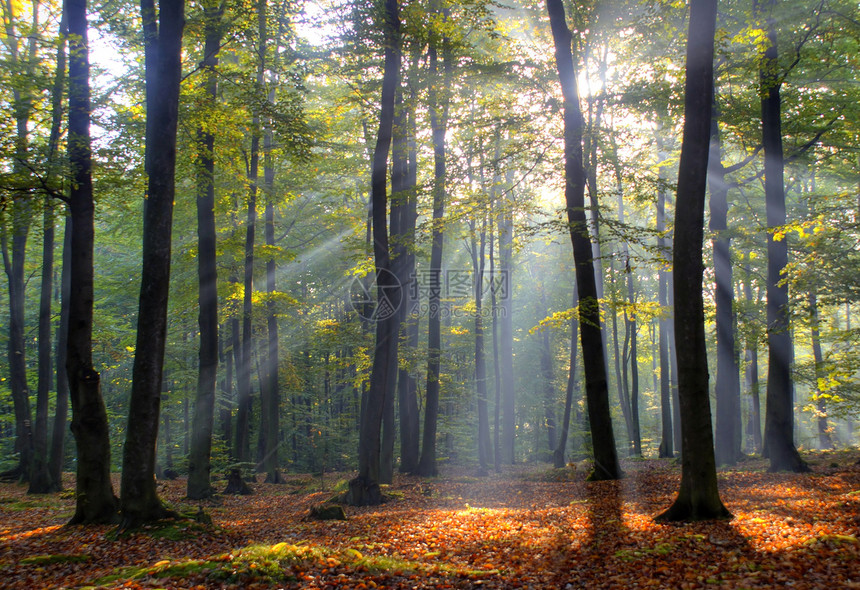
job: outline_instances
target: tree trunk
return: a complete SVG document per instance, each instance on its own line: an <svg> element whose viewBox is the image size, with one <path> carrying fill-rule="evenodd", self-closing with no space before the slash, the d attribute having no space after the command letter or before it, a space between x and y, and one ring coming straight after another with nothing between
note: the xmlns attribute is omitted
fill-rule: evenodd
<svg viewBox="0 0 860 590"><path fill-rule="evenodd" d="M216 233L215 213L214 154L215 135L201 124L197 132L199 160L197 174L198 268L198 292L199 310L198 321L200 333L199 368L192 432L191 450L188 459L187 498L200 499L211 496L215 491L211 484L211 453L215 406L215 394L219 356ZM217 92L217 64L222 32L221 21L221 10L214 1L204 5L205 35L204 54L201 65L204 75L202 86L206 109L215 108Z"/></svg>
<svg viewBox="0 0 860 590"><path fill-rule="evenodd" d="M566 391L564 415L558 444L553 451L553 463L555 468L563 468L566 463L566 450L573 404L573 397L576 381L577 352L578 348L577 342L578 336L578 322L574 316L571 320L571 334L570 341L571 345L570 357L570 361ZM578 306L578 299L574 288L572 308L576 309Z"/></svg>
<svg viewBox="0 0 860 590"><path fill-rule="evenodd" d="M758 339L755 334L747 336L745 356L746 368L745 375L746 385L751 397L751 411L748 424L748 431L752 436L755 453L761 453L763 448L761 425L760 393L758 361ZM751 283L752 273L747 263L745 268L744 294L748 307L755 303L753 296ZM749 251L744 258L749 260Z"/></svg>
<svg viewBox="0 0 860 590"><path fill-rule="evenodd" d="M815 374L816 384L826 377L823 370L823 357L820 333L820 321L816 290L814 286L808 295L811 329L811 338L815 368ZM822 393L817 384L813 397L816 402L817 420L816 419L820 450L832 450L834 446L831 427L828 425L827 416L826 398Z"/></svg>
<svg viewBox="0 0 860 590"><path fill-rule="evenodd" d="M33 431L33 457L30 474L30 482L28 493L48 493L56 490L49 469L48 442L48 427L49 393L53 383L51 311L52 283L54 268L54 219L52 203L48 201L44 202L42 276L40 291L38 354L39 360L35 427Z"/></svg>
<svg viewBox="0 0 860 590"><path fill-rule="evenodd" d="M443 38L443 74L440 81L436 43L431 41L429 53L431 84L429 100L434 153L434 176L431 255L429 273L428 355L424 427L421 454L415 474L423 476L433 476L437 475L436 454L436 440L440 390L441 348L441 294L442 284L441 269L444 239L443 219L446 194L446 147L447 117L449 100L447 96L450 82L450 59L447 39Z"/></svg>
<svg viewBox="0 0 860 590"><path fill-rule="evenodd" d="M5 272L8 280L9 308L8 347L9 381L15 416L16 439L14 447L19 456L18 466L11 472L22 481L29 481L33 458L32 413L30 403L30 388L27 377L25 334L25 265L26 247L32 218L32 198L25 192L16 192L11 195L11 205L7 205L11 212L12 240L10 256L6 223L0 229L0 244ZM13 173L23 179L28 173L26 167L29 157L29 120L33 110L33 92L29 87L19 88L16 84L12 89L13 107L16 129ZM25 72L23 76L32 79L38 26L38 11L33 9L33 19L26 56L19 56L18 35L23 38L28 32L14 30L14 26L8 24L5 31L9 40L9 62Z"/></svg>
<svg viewBox="0 0 860 590"><path fill-rule="evenodd" d="M275 297L277 293L276 270L276 260L271 255L266 262L266 288L269 298L266 305L267 321L267 343L266 362L264 374L266 386L262 388L263 395L261 416L263 416L261 431L265 432L265 451L262 463L265 470L267 483L284 483L280 471L280 464L278 451L280 444L280 383L279 374L280 360L279 333ZM266 196L264 237L267 246L272 253L276 250L275 233L275 213L274 209L275 191L274 182L275 170L273 160L273 132L270 125L264 136L264 184ZM277 76L273 76L268 96L269 105L274 105L276 101ZM284 20L279 18L278 41L284 37ZM272 69L277 72L280 65L276 47ZM266 18L264 13L260 19Z"/></svg>
<svg viewBox="0 0 860 590"><path fill-rule="evenodd" d="M594 469L589 478L593 480L616 479L622 475L618 460L610 413L603 342L600 328L599 305L591 247L584 205L585 175L583 164L582 138L583 120L580 108L575 70L571 50L572 37L566 23L563 2L559 0L547 0L547 7L554 41L556 62L564 100L565 172L565 198L576 269L576 281L579 299L580 338L582 346L586 383L586 393L594 455Z"/></svg>
<svg viewBox="0 0 860 590"><path fill-rule="evenodd" d="M740 403L739 374L735 352L735 323L732 268L730 251L731 239L727 231L728 193L729 187L725 179L726 172L721 160L722 155L718 115L715 96L712 106L713 113L710 128L710 140L708 174L710 190L710 229L714 236L712 240L715 283L716 332L717 350L715 460L718 465L736 465L740 452L736 442L740 440L737 421Z"/></svg>
<svg viewBox="0 0 860 590"><path fill-rule="evenodd" d="M616 274L614 263L614 257L610 257L609 270L611 295L614 302L611 307L612 311L612 332L616 386L618 390L618 399L625 425L627 454L633 456L633 428L631 415L626 367L623 360L626 356L627 341L629 337L629 326L626 326L624 353L620 351L618 335L618 311L620 300L618 296L615 278Z"/></svg>
<svg viewBox="0 0 860 590"><path fill-rule="evenodd" d="M381 443L380 432L387 397L395 395L395 382L397 371L397 350L399 326L399 307L402 297L400 286L391 270L387 216L387 170L393 130L396 92L399 82L400 54L400 25L399 6L396 0L386 0L384 17L385 43L383 79L379 125L371 172L371 195L373 243L377 282L376 343L366 405L361 419L359 445L359 474L349 484L349 503L353 505L375 505L381 503L382 497L379 486L381 471Z"/></svg>
<svg viewBox="0 0 860 590"><path fill-rule="evenodd" d="M240 363L237 367L238 375L238 405L236 421L236 456L239 462L251 462L250 424L252 396L251 376L252 372L251 358L253 347L253 300L254 278L254 252L256 236L260 140L261 129L259 109L255 109L252 120L250 150L248 165L248 175L249 188L247 206L244 267L241 351ZM267 40L265 23L266 0L258 0L258 35L256 84L258 89L263 88L265 65L265 57Z"/></svg>
<svg viewBox="0 0 860 590"><path fill-rule="evenodd" d="M484 216L477 245L474 234L476 229L474 220L470 220L470 228L472 235L471 249L474 281L473 288L475 307L474 324L475 334L474 353L475 363L476 403L478 418L478 428L477 437L478 443L479 475L484 476L489 474L489 464L492 459L492 449L490 441L487 376L484 343L483 302L483 285L485 265L486 235L486 218Z"/></svg>
<svg viewBox="0 0 860 590"><path fill-rule="evenodd" d="M630 335L630 349L629 359L625 359L625 366L630 363L630 389L631 417L633 440L633 451L635 457L642 457L642 453L639 411L639 399L640 395L639 388L638 345L638 326L635 311L636 299L632 269L630 263L629 254L625 252L626 259L625 263L627 280L628 302L630 308L625 319L627 324L627 331Z"/></svg>
<svg viewBox="0 0 860 590"><path fill-rule="evenodd" d="M496 217L495 208L496 194L495 187L498 176L496 173L491 190L490 221L489 234L490 238L489 249L489 257L491 284L492 334L494 381L494 413L493 446L494 467L497 472L501 472L502 461L501 452L501 379L500 357L498 331L499 323L498 319L499 311L497 296L497 287L498 283L496 275L494 250L495 236L494 221Z"/></svg>
<svg viewBox="0 0 860 590"><path fill-rule="evenodd" d="M669 458L674 456L674 445L672 403L672 392L670 384L669 339L669 325L668 318L661 316L658 321L659 325L659 362L661 413L661 442L659 448L659 458ZM671 253L666 243L665 209L666 193L661 184L658 194L656 221L657 245L661 256L671 257ZM668 275L667 264L661 264L658 273L658 302L661 308L666 314L671 313L668 304ZM662 142L659 137L657 141L660 150L658 157L661 162L666 159L662 149ZM664 169L661 165L658 180L663 180Z"/></svg>
<svg viewBox="0 0 860 590"><path fill-rule="evenodd" d="M146 199L144 203L143 254L137 336L126 441L124 449L121 488L122 527L128 529L149 522L176 515L164 507L157 494L155 480L156 447L161 399L164 353L166 342L173 208L175 193L176 137L181 70L182 35L185 21L183 0L160 0L158 24L153 0L141 0L141 6L145 43L147 114L146 154L148 183Z"/></svg>
<svg viewBox="0 0 860 590"><path fill-rule="evenodd" d="M69 299L71 288L70 265L71 243L72 230L70 220L65 217L61 278L61 300L60 323L58 330L56 348L56 374L57 386L56 404L51 439L49 465L51 477L57 491L62 490L62 474L65 461L65 441L67 430L67 421L69 398L69 387L68 374L66 367L69 327Z"/></svg>
<svg viewBox="0 0 860 590"><path fill-rule="evenodd" d="M68 340L66 367L72 411L71 429L75 437L77 449L76 510L69 524L117 523L119 503L113 492L110 476L110 442L107 415L100 389L100 376L92 366L94 216L93 189L91 173L90 104L87 9L86 0L66 0L69 31L69 82L68 157L73 180L70 184L69 208L71 229L69 255Z"/></svg>
<svg viewBox="0 0 860 590"><path fill-rule="evenodd" d="M410 84L412 88L409 105L404 107L402 121L404 128L403 139L404 163L406 177L403 189L400 228L401 241L398 256L401 260L398 274L404 293L401 320L401 328L404 335L401 347L406 358L417 349L419 337L419 291L415 276L415 234L417 219L417 145L415 140L416 126L414 106L416 100L414 84ZM411 473L417 468L420 457L420 420L417 393L417 381L412 368L401 368L398 377L398 387L401 443L400 472ZM413 67L417 69L418 55L413 55Z"/></svg>
<svg viewBox="0 0 860 590"><path fill-rule="evenodd" d="M502 202L498 227L499 233L498 241L501 297L497 292L497 298L500 299L499 312L500 316L499 329L501 400L502 421L500 450L502 463L511 465L515 463L515 448L516 426L514 361L513 354L513 262L513 212L514 202L513 198L505 198Z"/></svg>
<svg viewBox="0 0 860 590"><path fill-rule="evenodd" d="M674 446L677 456L683 453L681 418L679 391L679 375L677 350L675 334L675 306L674 285L675 270L667 274L670 316L667 320L667 329L670 372L670 385L672 400L672 417Z"/></svg>
<svg viewBox="0 0 860 590"><path fill-rule="evenodd" d="M40 295L38 352L39 356L36 421L34 435L34 454L29 493L45 493L62 490L61 468L54 470L49 456L48 417L49 393L54 382L54 372L52 350L52 294L54 269L55 215L52 197L47 196L44 203L44 221L42 278ZM57 49L57 59L54 82L51 95L52 114L47 157L47 183L52 187L57 181L61 166L58 149L61 128L66 69L65 37L67 33L67 15L63 9L59 30L61 39ZM60 403L58 388L58 406Z"/></svg>
<svg viewBox="0 0 860 590"><path fill-rule="evenodd" d="M674 263L675 327L679 373L679 391L682 437L682 475L679 493L673 505L656 518L660 521L681 521L726 518L731 516L720 499L715 465L708 382L708 372L703 300L703 262L704 214L713 87L713 59L717 0L702 0L691 5L686 59L685 118L678 179L673 256Z"/></svg>
<svg viewBox="0 0 860 590"><path fill-rule="evenodd" d="M544 411L544 418L543 422L546 429L548 450L547 456L551 456L558 444L557 437L555 387L554 378L555 380L552 358L552 350L549 335L549 328L540 329L540 371L543 391L542 400ZM538 320L543 319L549 315L544 284L542 280L537 286L539 290L538 309Z"/></svg>
<svg viewBox="0 0 860 590"><path fill-rule="evenodd" d="M625 330L625 340L621 359L616 359L616 366L620 366L623 375L619 385L627 425L631 456L642 457L639 412L638 340L635 307L635 296L634 281L630 259L629 246L625 238L621 244L621 254L624 264L624 273L626 281L628 308L624 310ZM617 153L619 148L613 136L609 140L612 155L619 222L623 228L626 223L623 182ZM622 300L619 292L618 301Z"/></svg>
<svg viewBox="0 0 860 590"><path fill-rule="evenodd" d="M786 224L783 145L782 147L780 80L778 70L778 54L775 23L772 17L768 17L766 25L768 44L760 64L760 88L763 148L765 164L765 193L768 234L767 239L767 323L769 355L766 400L765 446L770 460L769 470L802 472L810 470L800 456L794 444L792 384L791 372L792 344L789 326L789 309L788 286L782 280L782 274L788 262L788 245L786 239L776 239L773 232ZM754 1L754 10L759 17L764 17L763 9L758 1ZM773 9L776 0L767 0Z"/></svg>

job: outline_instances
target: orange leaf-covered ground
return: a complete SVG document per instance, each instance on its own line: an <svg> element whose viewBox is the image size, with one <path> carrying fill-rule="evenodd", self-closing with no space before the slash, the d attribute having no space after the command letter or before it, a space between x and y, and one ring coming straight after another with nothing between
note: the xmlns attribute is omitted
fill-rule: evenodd
<svg viewBox="0 0 860 590"><path fill-rule="evenodd" d="M670 525L653 523L653 517L672 502L679 482L679 467L668 460L625 461L626 478L618 482L586 482L583 470L550 471L546 466L518 467L487 478L475 478L462 469L443 470L443 476L430 480L399 476L389 490L395 499L376 508L346 508L347 521L314 521L305 518L311 506L324 502L333 492L320 492L320 478L289 476L287 485L252 484L257 493L248 497L220 496L202 505L215 524L212 528L192 522L117 536L113 527L62 527L74 511L72 495L28 496L21 485L0 484L0 588L477 588L841 588L860 587L860 468L857 452L810 455L812 474L767 474L764 461L747 461L736 469L719 473L722 497L735 518L731 521ZM185 480L159 483L163 497L175 507L194 512L198 505L183 502ZM329 489L336 480L327 474Z"/></svg>

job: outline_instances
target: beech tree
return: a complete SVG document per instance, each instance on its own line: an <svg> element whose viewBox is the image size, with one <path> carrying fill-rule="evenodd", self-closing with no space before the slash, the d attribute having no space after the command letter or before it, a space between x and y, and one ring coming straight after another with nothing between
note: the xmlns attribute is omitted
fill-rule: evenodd
<svg viewBox="0 0 860 590"><path fill-rule="evenodd" d="M442 354L441 327L442 258L444 243L444 233L443 222L447 187L446 150L446 137L448 120L451 59L450 47L447 38L436 33L431 41L428 52L431 81L429 103L434 160L432 229L432 241L429 272L429 295L427 380L423 435L421 453L415 473L424 476L437 476L436 453L436 441L440 391L440 377ZM442 46L442 70L440 74L438 48L440 41Z"/></svg>
<svg viewBox="0 0 860 590"><path fill-rule="evenodd" d="M566 22L563 3L559 0L547 0L546 4L554 41L556 63L564 100L564 135L565 197L568 220L576 267L576 283L579 297L578 308L586 387L586 393L594 456L594 468L589 478L593 480L616 479L622 475L618 460L610 413L606 367L600 324L595 274L584 206L585 177L582 142L583 119L579 103L579 97L571 48L572 36Z"/></svg>
<svg viewBox="0 0 860 590"><path fill-rule="evenodd" d="M780 79L778 67L778 48L774 18L763 13L767 8L756 0L754 6L757 15L765 20L767 43L760 65L760 83L762 138L764 156L766 213L768 230L767 243L767 312L768 376L766 390L765 451L770 460L770 470L775 471L785 470L799 472L810 469L801 458L794 444L794 427L791 364L793 345L789 328L789 307L788 286L783 280L783 272L788 262L788 243L774 234L786 223L783 144L782 146ZM777 0L765 0L772 10Z"/></svg>
<svg viewBox="0 0 860 590"><path fill-rule="evenodd" d="M126 441L124 448L121 492L122 528L134 528L144 523L176 515L159 500L155 483L156 446L161 402L163 367L167 327L167 312L171 259L171 239L175 191L176 137L181 70L181 44L184 25L184 0L160 0L157 17L154 0L141 0L141 7L145 47L147 116L146 129L146 157L147 191L143 209L143 254L137 335Z"/></svg>
<svg viewBox="0 0 860 590"><path fill-rule="evenodd" d="M197 174L197 208L199 252L198 257L198 283L199 313L198 320L200 332L199 370L191 446L189 457L187 496L193 500L210 496L214 492L211 482L211 451L214 423L215 395L218 361L218 316L215 199L215 134L202 124L197 132L200 157ZM217 66L222 34L221 15L223 8L214 2L204 5L205 38L202 64L204 105L211 109L214 105L217 95Z"/></svg>
<svg viewBox="0 0 860 590"><path fill-rule="evenodd" d="M656 519L662 521L700 520L731 517L719 496L715 463L709 394L703 296L703 271L704 210L709 152L709 129L711 124L713 93L713 63L717 8L717 0L697 0L691 4L687 43L684 124L678 179L673 255L674 267L675 331L676 336L682 440L682 476L680 490L674 503Z"/></svg>
<svg viewBox="0 0 860 590"><path fill-rule="evenodd" d="M393 129L396 92L399 80L400 55L400 18L398 0L386 0L384 14L385 52L379 127L373 158L371 177L371 202L373 225L373 247L376 269L377 291L377 305L382 306L386 302L400 303L400 286L391 270L387 216L387 169ZM355 505L374 505L381 503L380 478L381 427L386 396L393 396L397 369L397 342L399 331L399 315L397 309L378 308L375 351L366 404L361 420L359 446L359 474L349 482L349 503Z"/></svg>
<svg viewBox="0 0 860 590"><path fill-rule="evenodd" d="M734 465L740 456L740 392L738 359L735 347L736 322L735 321L731 256L730 251L731 240L727 230L728 196L729 188L726 178L726 169L722 162L722 148L715 97L710 128L709 168L710 206L710 230L715 234L712 240L715 289L717 358L716 394L717 404L715 457L718 464Z"/></svg>
<svg viewBox="0 0 860 590"><path fill-rule="evenodd" d="M72 415L71 429L75 437L77 450L76 494L76 511L69 524L113 523L118 521L119 500L114 495L110 474L110 442L107 412L100 388L100 374L94 369L92 355L94 258L94 212L90 126L89 50L86 0L66 0L69 37L69 84L68 155L72 178L69 199L69 219L71 226L69 244L68 343L66 360Z"/></svg>

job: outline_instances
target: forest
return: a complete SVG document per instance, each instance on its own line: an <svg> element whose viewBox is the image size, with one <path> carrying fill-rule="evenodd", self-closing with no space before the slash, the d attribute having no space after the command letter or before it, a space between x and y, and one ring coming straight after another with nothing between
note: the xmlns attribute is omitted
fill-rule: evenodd
<svg viewBox="0 0 860 590"><path fill-rule="evenodd" d="M260 583L352 587L613 587L768 586L790 579L813 587L860 580L847 563L860 556L860 345L860 6L853 0L547 0L543 2L415 0L139 0L3 0L0 72L0 241L5 280L0 282L0 569L24 587L129 584L146 587ZM111 542L142 552L164 530L174 544L165 558L122 562L80 548ZM594 558L609 560L618 578L555 578ZM427 531L436 518L451 526L433 542ZM315 520L330 507L348 522ZM664 557L683 553L689 571ZM547 541L539 555L527 535Z"/></svg>

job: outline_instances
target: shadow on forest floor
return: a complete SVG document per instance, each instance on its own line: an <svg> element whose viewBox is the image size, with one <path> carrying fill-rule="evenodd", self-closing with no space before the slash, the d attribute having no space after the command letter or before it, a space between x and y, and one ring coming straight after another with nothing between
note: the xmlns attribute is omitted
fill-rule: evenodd
<svg viewBox="0 0 860 590"><path fill-rule="evenodd" d="M346 508L348 521L315 521L306 518L310 508L333 496L332 483L352 474L327 475L328 491L319 491L319 478L288 474L286 485L252 484L253 496L218 496L201 504L215 524L206 528L189 521L116 538L111 527L62 527L73 511L73 495L27 496L25 486L0 484L0 587L9 588L81 587L126 588L380 587L611 588L783 587L791 582L793 588L860 587L860 453L810 454L814 470L808 474L768 474L762 460L752 460L720 473L721 494L734 520L686 524L655 524L652 519L673 500L680 478L679 467L669 460L624 461L625 479L613 482L586 482L583 470L553 470L543 465L516 466L486 478L473 477L474 469L446 467L441 477L429 479L399 476L388 490L395 500L378 507ZM184 501L184 479L159 483L162 496L180 510L196 511L199 504Z"/></svg>

